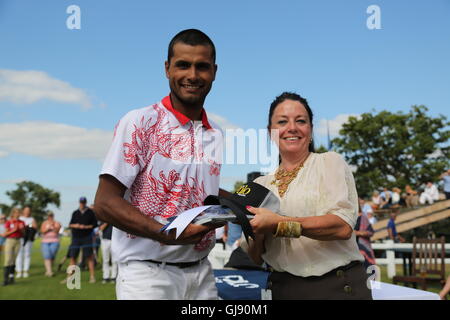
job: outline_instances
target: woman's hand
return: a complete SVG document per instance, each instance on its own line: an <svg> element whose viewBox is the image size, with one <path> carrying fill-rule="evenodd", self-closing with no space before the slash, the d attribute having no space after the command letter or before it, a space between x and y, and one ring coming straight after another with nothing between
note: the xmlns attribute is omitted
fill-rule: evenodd
<svg viewBox="0 0 450 320"><path fill-rule="evenodd" d="M266 208L258 208L247 206L246 209L251 213L255 215L255 216L250 222L254 232L257 234L275 234L277 229L278 223L284 219L279 215Z"/></svg>

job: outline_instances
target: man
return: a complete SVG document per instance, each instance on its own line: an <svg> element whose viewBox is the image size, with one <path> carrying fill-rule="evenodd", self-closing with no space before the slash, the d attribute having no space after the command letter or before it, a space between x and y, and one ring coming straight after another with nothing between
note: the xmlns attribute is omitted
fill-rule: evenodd
<svg viewBox="0 0 450 320"><path fill-rule="evenodd" d="M396 226L395 222L397 214L393 212L390 215L390 219L388 222L387 228L389 237L389 239L393 240L396 243L402 242L401 243L405 242L405 240L402 236L397 233Z"/></svg>
<svg viewBox="0 0 450 320"><path fill-rule="evenodd" d="M89 283L95 283L94 259L93 244L93 231L97 226L97 221L94 213L86 204L88 200L84 197L79 198L79 209L73 212L69 227L72 233L72 242L69 248L70 265L76 265L76 261L81 248L82 250L83 257L86 261L87 259L90 276Z"/></svg>
<svg viewBox="0 0 450 320"><path fill-rule="evenodd" d="M446 199L447 200L449 200L450 198L450 169L447 170L447 171L443 173L440 177L440 179L442 179L444 183L444 191Z"/></svg>
<svg viewBox="0 0 450 320"><path fill-rule="evenodd" d="M391 207L392 205L392 193L389 189L385 187L383 191L383 192L380 193L381 201L380 208L383 209L387 209Z"/></svg>
<svg viewBox="0 0 450 320"><path fill-rule="evenodd" d="M117 264L115 260L112 256L111 245L112 233L113 225L106 223L101 223L99 228L102 232L101 244L102 254L102 265L103 277L102 284L109 282L115 283L117 275Z"/></svg>
<svg viewBox="0 0 450 320"><path fill-rule="evenodd" d="M211 155L219 149L216 138L221 135L218 127L209 121L203 106L216 75L215 46L208 36L199 30L189 29L179 33L170 41L165 69L166 75L169 81L170 94L157 104L129 112L116 126L114 139L102 169L95 203L97 218L114 226L112 240L113 255L118 261L118 275L116 289L118 299L217 299L217 291L211 265L206 257L215 243L215 233L212 227L190 224L176 240L174 232L164 233L160 231L167 219L193 207L201 206L207 195L218 193L220 165Z"/></svg>
<svg viewBox="0 0 450 320"><path fill-rule="evenodd" d="M439 200L439 192L436 186L430 181L428 181L426 186L424 190L425 191L421 193L419 200L420 204L424 205L428 202L431 206L434 202L435 201Z"/></svg>
<svg viewBox="0 0 450 320"><path fill-rule="evenodd" d="M16 267L17 271L16 278L22 278L20 277L29 278L29 273L31 258L31 254L34 238L38 228L36 220L32 216L32 212L30 207L27 206L22 209L22 214L19 219L24 222L25 225L24 236L21 240L21 244L20 249L18 255L16 259Z"/></svg>

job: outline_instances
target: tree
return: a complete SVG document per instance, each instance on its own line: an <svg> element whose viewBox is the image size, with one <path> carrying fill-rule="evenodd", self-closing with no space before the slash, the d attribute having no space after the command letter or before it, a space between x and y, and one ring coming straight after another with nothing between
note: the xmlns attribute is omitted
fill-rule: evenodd
<svg viewBox="0 0 450 320"><path fill-rule="evenodd" d="M450 137L450 132L447 128L450 124L443 115L434 118L427 115L428 110L424 105L412 106L409 113L382 111L378 113L365 113L358 117L350 117L340 131L340 137L333 139L333 148L344 156L350 165L356 167L355 178L359 194L365 197L378 187L385 186L390 188L396 186L402 188L408 184L417 187L428 181L437 181L439 176L449 164L449 151L448 141Z"/></svg>
<svg viewBox="0 0 450 320"><path fill-rule="evenodd" d="M235 192L245 184L245 182L241 181L236 181L234 185L234 188L232 192L234 193Z"/></svg>
<svg viewBox="0 0 450 320"><path fill-rule="evenodd" d="M317 149L316 147L315 153L323 153L328 152L328 149L324 146L321 144Z"/></svg>
<svg viewBox="0 0 450 320"><path fill-rule="evenodd" d="M0 204L0 207L4 213L8 213L12 207L20 207L22 208L28 206L32 209L33 215L38 223L42 222L45 216L47 207L48 205L53 204L59 208L60 204L60 194L31 181L24 181L17 184L17 190L7 191L6 193L12 201L11 207L4 204Z"/></svg>

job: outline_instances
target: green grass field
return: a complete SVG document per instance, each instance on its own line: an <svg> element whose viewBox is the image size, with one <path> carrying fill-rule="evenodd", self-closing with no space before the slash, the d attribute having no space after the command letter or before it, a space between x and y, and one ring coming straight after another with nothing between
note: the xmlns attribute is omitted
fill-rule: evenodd
<svg viewBox="0 0 450 320"><path fill-rule="evenodd" d="M59 282L65 278L65 271L68 265L68 260L61 271L51 278L46 277L40 247L40 238L34 242L30 271L30 277L26 279L16 279L15 284L4 287L0 287L0 300L12 299L53 300L113 300L116 298L115 293L115 285L110 283L104 284L101 283L102 278L101 263L97 264L96 269L96 276L97 282L93 284L89 284L89 271L82 272L80 289L68 289L66 285ZM69 238L65 237L61 239L61 246L56 259L54 270L55 270L58 262L66 255L70 240ZM381 266L381 282L391 283L386 274L386 268ZM441 290L439 285L430 285L428 290L437 293ZM397 269L398 274L402 273L402 266L398 264ZM4 258L0 256L1 265L3 266ZM3 283L3 270L2 268L1 280ZM450 272L447 265L447 276Z"/></svg>
<svg viewBox="0 0 450 320"><path fill-rule="evenodd" d="M89 284L89 271L82 272L80 289L68 289L66 284L59 284L66 276L65 272L69 262L67 261L61 271L51 278L44 276L45 271L42 254L40 248L40 239L34 241L30 270L30 277L25 279L24 278L16 279L15 284L4 287L0 287L0 299L25 299L48 300L108 300L115 299L115 285L111 283L101 284L102 277L101 264L97 264L95 273L97 282L93 284ZM54 269L55 270L59 261L66 255L68 247L70 243L70 238L65 237L61 239L61 245L56 258ZM0 277L3 283L3 269ZM4 261L3 255L1 261L2 267Z"/></svg>

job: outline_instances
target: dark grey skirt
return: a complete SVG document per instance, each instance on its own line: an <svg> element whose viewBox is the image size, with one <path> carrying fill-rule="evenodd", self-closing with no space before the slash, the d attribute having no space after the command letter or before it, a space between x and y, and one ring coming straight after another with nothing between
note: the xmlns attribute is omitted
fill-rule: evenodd
<svg viewBox="0 0 450 320"><path fill-rule="evenodd" d="M367 280L369 276L366 272L362 262L354 261L345 266L339 267L321 276L299 277L286 272L277 272L275 271L270 274L268 279L267 288L272 290L272 299L275 300L372 300L371 290L367 287Z"/></svg>

